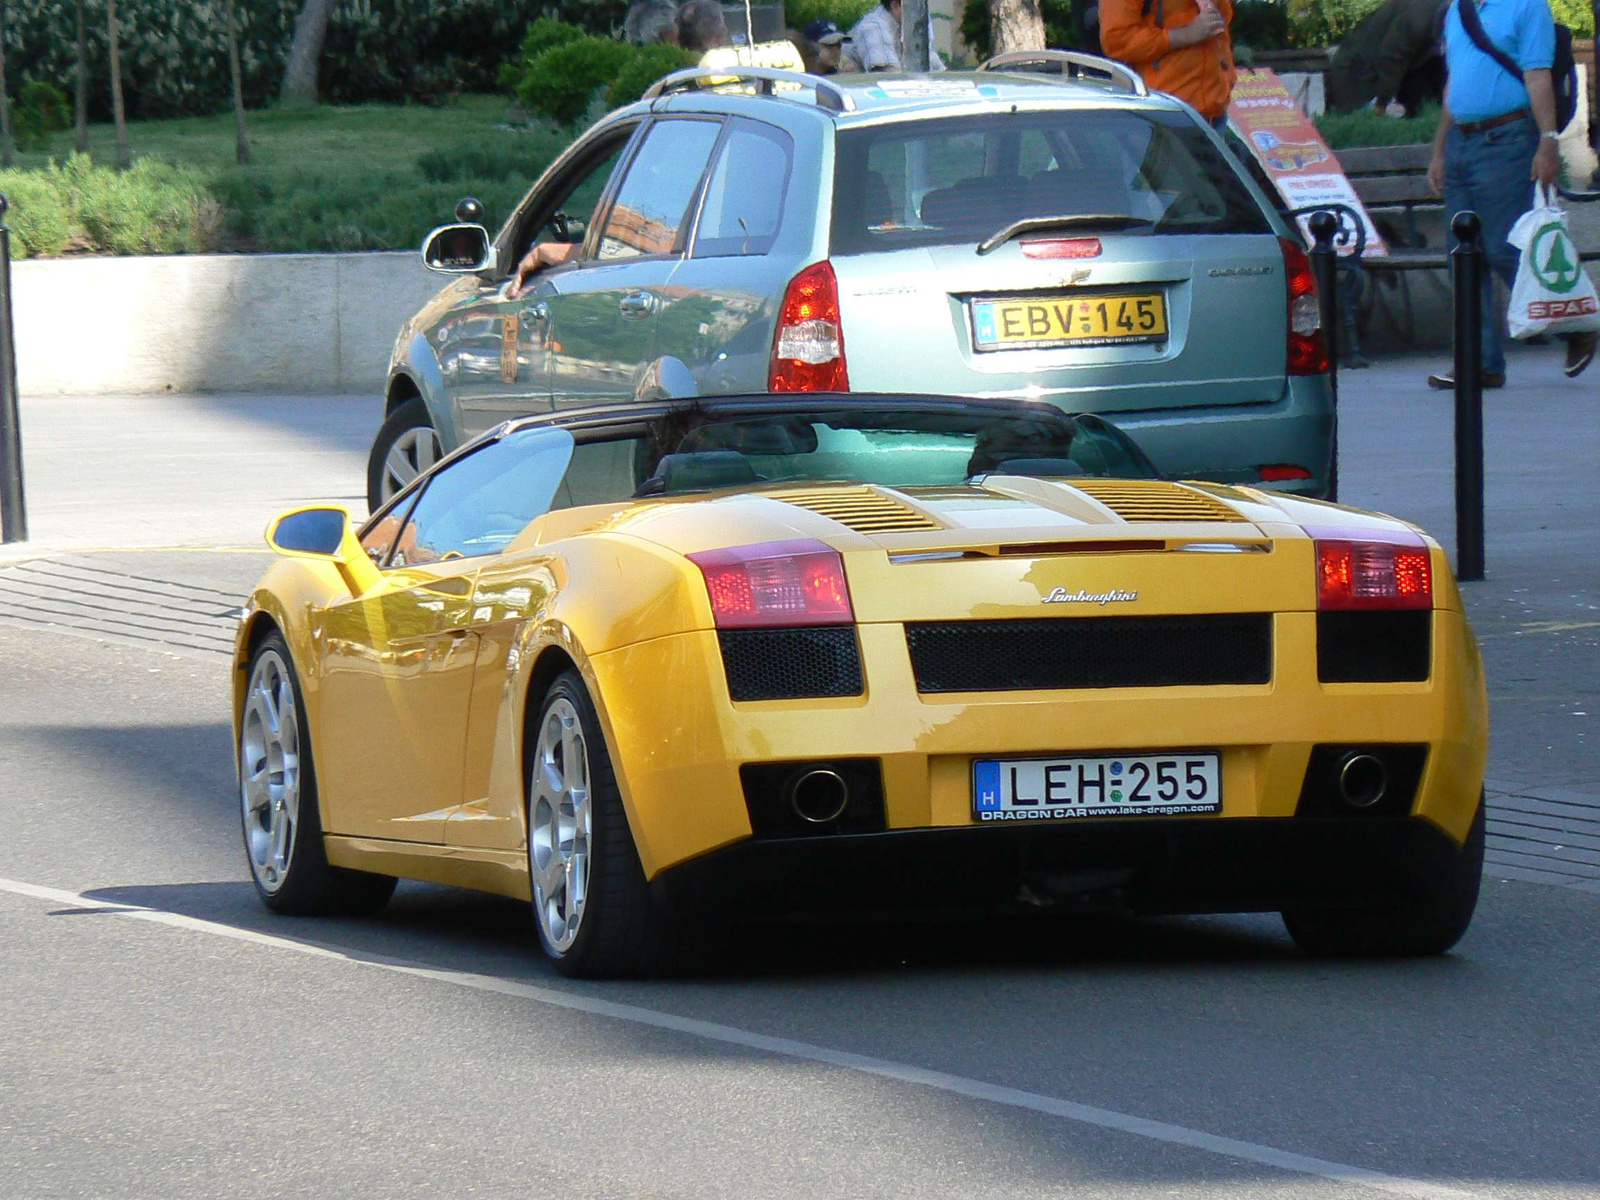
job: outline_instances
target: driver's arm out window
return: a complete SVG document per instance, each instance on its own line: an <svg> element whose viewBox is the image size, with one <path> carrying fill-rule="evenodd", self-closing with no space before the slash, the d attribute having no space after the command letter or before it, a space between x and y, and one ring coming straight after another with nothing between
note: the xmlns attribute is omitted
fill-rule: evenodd
<svg viewBox="0 0 1600 1200"><path fill-rule="evenodd" d="M431 478L412 510L389 565L395 567L423 565L452 558L469 558L498 553L532 521L547 512L572 456L572 434L560 429L532 429L511 433L446 466Z"/></svg>

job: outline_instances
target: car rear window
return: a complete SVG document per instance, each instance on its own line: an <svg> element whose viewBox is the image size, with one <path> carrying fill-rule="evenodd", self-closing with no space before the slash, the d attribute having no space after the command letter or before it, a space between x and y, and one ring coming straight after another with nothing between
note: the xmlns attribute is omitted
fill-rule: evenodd
<svg viewBox="0 0 1600 1200"><path fill-rule="evenodd" d="M1183 113L1114 110L1033 113L998 112L977 117L908 123L842 131L838 134L831 253L841 255L937 244L980 243L1018 220L1102 215L1129 219L1118 231L1136 235L1179 233L1256 234L1271 232L1270 223L1226 156L1199 125Z"/></svg>

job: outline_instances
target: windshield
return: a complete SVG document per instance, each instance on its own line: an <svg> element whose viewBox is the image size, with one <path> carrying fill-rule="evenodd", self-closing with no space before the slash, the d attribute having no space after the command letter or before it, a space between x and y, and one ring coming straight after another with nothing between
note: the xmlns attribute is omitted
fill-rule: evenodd
<svg viewBox="0 0 1600 1200"><path fill-rule="evenodd" d="M1097 477L1146 478L1156 475L1149 462L1126 436L1096 416L1067 416L1054 410L997 414L990 411L921 413L865 407L851 410L727 415L697 411L676 413L620 434L580 440L553 505L559 507L619 502L634 496L668 495L799 482L847 481L903 488L952 486L989 472L1053 478Z"/></svg>
<svg viewBox="0 0 1600 1200"><path fill-rule="evenodd" d="M1100 217L1106 229L1133 236L1177 233L1254 234L1271 232L1268 221L1227 157L1187 114L1120 110L1081 110L1069 112L1007 113L845 130L838 135L831 252L838 255L938 244L980 243L1019 221L1056 217L1077 218L1077 228L1087 228L1083 218Z"/></svg>

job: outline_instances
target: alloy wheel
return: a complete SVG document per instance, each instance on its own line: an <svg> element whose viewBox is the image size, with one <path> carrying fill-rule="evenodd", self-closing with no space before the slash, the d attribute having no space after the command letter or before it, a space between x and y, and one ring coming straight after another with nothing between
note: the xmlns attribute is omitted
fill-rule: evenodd
<svg viewBox="0 0 1600 1200"><path fill-rule="evenodd" d="M592 815L588 753L576 707L567 697L558 695L545 711L536 744L529 789L529 864L535 910L545 941L551 950L561 954L573 945L581 925L588 893Z"/></svg>
<svg viewBox="0 0 1600 1200"><path fill-rule="evenodd" d="M240 775L245 839L251 868L264 891L274 894L282 885L290 867L299 819L301 780L298 725L293 686L285 662L277 651L268 649L256 659L249 683L240 734Z"/></svg>
<svg viewBox="0 0 1600 1200"><path fill-rule="evenodd" d="M404 430L399 434L385 457L382 484L382 499L386 501L433 465L442 455L442 448L436 432L431 426L423 425Z"/></svg>

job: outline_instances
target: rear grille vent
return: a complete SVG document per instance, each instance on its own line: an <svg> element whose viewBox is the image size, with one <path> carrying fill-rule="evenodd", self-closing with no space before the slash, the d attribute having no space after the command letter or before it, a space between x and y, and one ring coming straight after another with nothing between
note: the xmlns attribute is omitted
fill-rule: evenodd
<svg viewBox="0 0 1600 1200"><path fill-rule="evenodd" d="M1432 613L1428 611L1330 611L1317 614L1318 679L1322 682L1399 682L1428 680L1431 670Z"/></svg>
<svg viewBox="0 0 1600 1200"><path fill-rule="evenodd" d="M855 626L822 626L803 628L740 630L723 630L718 633L731 699L745 701L861 695L865 691Z"/></svg>
<svg viewBox="0 0 1600 1200"><path fill-rule="evenodd" d="M1226 614L1194 616L1110 617L948 622L907 624L905 631L919 693L1257 684L1271 682L1273 661L1272 618L1270 614Z"/></svg>
<svg viewBox="0 0 1600 1200"><path fill-rule="evenodd" d="M875 533L929 531L939 529L940 525L928 517L901 502L870 488L843 488L784 493L775 498L830 518L858 532L871 534Z"/></svg>
<svg viewBox="0 0 1600 1200"><path fill-rule="evenodd" d="M1194 489L1171 483L1103 480L1074 480L1071 486L1103 504L1118 516L1129 522L1239 522L1244 520L1241 514L1213 497Z"/></svg>

